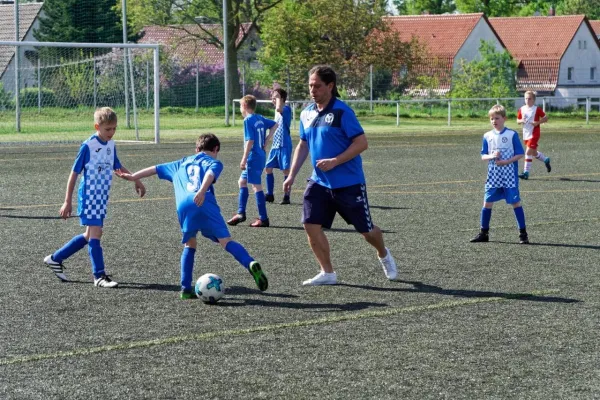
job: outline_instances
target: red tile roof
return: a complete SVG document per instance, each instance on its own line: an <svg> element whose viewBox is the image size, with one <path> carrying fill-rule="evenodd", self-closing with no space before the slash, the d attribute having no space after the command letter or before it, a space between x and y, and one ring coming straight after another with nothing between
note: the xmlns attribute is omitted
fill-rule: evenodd
<svg viewBox="0 0 600 400"><path fill-rule="evenodd" d="M483 13L476 13L474 14L438 15L398 16L384 17L384 21L387 22L392 29L400 34L402 41L409 41L415 36L421 43L426 44L429 51L432 56L445 58L455 56L467 38L471 33L481 18L485 18Z"/></svg>
<svg viewBox="0 0 600 400"><path fill-rule="evenodd" d="M23 4L19 4L19 35L22 42L31 28L42 7L42 3L27 3ZM13 3L9 5L0 5L0 41L15 41L14 7ZM0 77L4 74L5 70L13 58L15 51L14 47L0 46Z"/></svg>
<svg viewBox="0 0 600 400"><path fill-rule="evenodd" d="M182 61L190 62L197 59L205 64L216 65L223 65L224 61L224 55L222 49L206 42L202 37L209 38L209 35L202 31L198 24L184 24L186 25L168 26L147 26L142 31L143 37L137 42L142 43L158 43L166 46L172 55ZM220 40L222 40L222 26L218 24L200 24L203 28L212 33ZM238 44L243 37L244 33L241 29L237 39ZM250 24L243 24L243 29L247 30L250 29Z"/></svg>
<svg viewBox="0 0 600 400"><path fill-rule="evenodd" d="M561 59L582 23L588 23L584 15L572 15L574 16L507 17L489 18L490 23L505 45L507 49L519 64L517 75L517 89L522 90L554 91L557 85L559 68Z"/></svg>
<svg viewBox="0 0 600 400"><path fill-rule="evenodd" d="M589 21L597 37L600 36L600 20L591 20Z"/></svg>

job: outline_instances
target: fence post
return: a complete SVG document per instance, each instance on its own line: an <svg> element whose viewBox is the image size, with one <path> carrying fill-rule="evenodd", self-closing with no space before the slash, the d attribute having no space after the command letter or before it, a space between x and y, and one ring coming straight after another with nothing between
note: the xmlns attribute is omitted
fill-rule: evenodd
<svg viewBox="0 0 600 400"><path fill-rule="evenodd" d="M96 63L96 59L94 56L93 61L93 99L94 109L98 108L97 107L97 88Z"/></svg>
<svg viewBox="0 0 600 400"><path fill-rule="evenodd" d="M38 55L37 63L37 67L38 87L38 113L41 113L41 68L40 64L41 64L39 56Z"/></svg>
<svg viewBox="0 0 600 400"><path fill-rule="evenodd" d="M235 126L235 114L236 116L235 107L235 101L236 100L232 99L232 126Z"/></svg>
<svg viewBox="0 0 600 400"><path fill-rule="evenodd" d="M146 60L146 106L147 112L149 109L149 60Z"/></svg>
<svg viewBox="0 0 600 400"><path fill-rule="evenodd" d="M139 141L139 131L137 111L137 107L135 89L135 83L133 65L133 60L131 51L130 47L126 49L129 61L130 84L129 86L131 90L133 112L134 118L134 125L136 140Z"/></svg>
<svg viewBox="0 0 600 400"><path fill-rule="evenodd" d="M448 100L448 120L447 125L450 126L451 126L451 100Z"/></svg>
<svg viewBox="0 0 600 400"><path fill-rule="evenodd" d="M373 112L373 66L371 63L370 68L370 109L371 115Z"/></svg>
<svg viewBox="0 0 600 400"><path fill-rule="evenodd" d="M400 118L400 104L398 101L396 104L396 126L399 126Z"/></svg>
<svg viewBox="0 0 600 400"><path fill-rule="evenodd" d="M590 97L586 97L586 124L589 125L589 119L590 101Z"/></svg>
<svg viewBox="0 0 600 400"><path fill-rule="evenodd" d="M198 113L199 103L199 63L197 59L196 60L196 85L195 108L195 112Z"/></svg>
<svg viewBox="0 0 600 400"><path fill-rule="evenodd" d="M544 112L545 114L546 110L546 99L544 96L542 99L542 109Z"/></svg>

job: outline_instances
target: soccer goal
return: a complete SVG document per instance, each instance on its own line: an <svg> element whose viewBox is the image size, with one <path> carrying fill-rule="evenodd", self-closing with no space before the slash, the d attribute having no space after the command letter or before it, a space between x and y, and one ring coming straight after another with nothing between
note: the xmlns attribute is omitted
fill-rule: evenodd
<svg viewBox="0 0 600 400"><path fill-rule="evenodd" d="M127 140L159 142L159 86L159 46L155 44L52 43L48 42L14 42L0 41L0 133L23 133L23 141L27 141L27 135L47 136L49 141L77 141L93 130L93 112L97 107L110 106L119 114L119 140Z"/></svg>

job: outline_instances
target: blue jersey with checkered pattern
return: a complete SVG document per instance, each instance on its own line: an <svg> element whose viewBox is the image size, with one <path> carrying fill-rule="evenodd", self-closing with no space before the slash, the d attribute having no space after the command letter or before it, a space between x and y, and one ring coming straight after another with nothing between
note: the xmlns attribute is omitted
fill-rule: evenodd
<svg viewBox="0 0 600 400"><path fill-rule="evenodd" d="M78 174L82 174L82 178L80 182L78 194L78 213L82 220L101 220L105 218L112 180L113 170L122 168L116 152L115 142L112 140L105 142L100 139L97 134L93 134L90 138L83 142L73 166L72 171Z"/></svg>
<svg viewBox="0 0 600 400"><path fill-rule="evenodd" d="M491 155L496 151L500 151L500 159L505 160L509 159L516 155L524 154L524 151L516 131L505 128L501 131L492 130L484 134L483 138L481 155ZM486 189L497 188L518 188L518 161L499 167L493 159L488 162L488 174L485 186Z"/></svg>
<svg viewBox="0 0 600 400"><path fill-rule="evenodd" d="M173 183L177 210L179 221L183 232L191 232L200 230L204 221L204 216L206 212L220 213L215 197L213 185L211 185L205 196L204 204L199 208L193 201L194 197L199 190L206 174L210 171L214 177L214 183L222 172L223 168L223 163L200 151L198 154L186 157L180 160L168 163L162 164L156 166L157 176L161 179L167 180Z"/></svg>
<svg viewBox="0 0 600 400"><path fill-rule="evenodd" d="M282 113L276 112L275 117L275 121L278 125L273 137L272 144L272 149L281 148L291 148L292 144L291 141L290 124L291 126L292 113L291 108L287 105L285 105L282 110Z"/></svg>

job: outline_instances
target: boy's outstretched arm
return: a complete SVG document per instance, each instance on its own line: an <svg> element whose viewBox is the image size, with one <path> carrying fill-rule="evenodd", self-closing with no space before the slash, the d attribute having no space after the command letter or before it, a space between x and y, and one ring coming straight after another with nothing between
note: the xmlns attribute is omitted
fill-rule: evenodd
<svg viewBox="0 0 600 400"><path fill-rule="evenodd" d="M71 215L72 209L72 197L75 185L78 177L78 173L71 171L68 180L65 198L64 202L59 211L60 216L64 219L68 219Z"/></svg>
<svg viewBox="0 0 600 400"><path fill-rule="evenodd" d="M124 166L120 166L122 167L114 172L120 177L124 179L131 180L133 180L135 184L135 189L139 196L142 197L146 194L146 189L142 182L139 179L141 178L133 179L128 179L123 176L126 175L132 176L130 171L126 168Z"/></svg>
<svg viewBox="0 0 600 400"><path fill-rule="evenodd" d="M122 178L130 181L134 181L157 174L156 166L152 166L141 170L136 172L132 174L124 168L121 168L121 170L118 170L117 175Z"/></svg>

